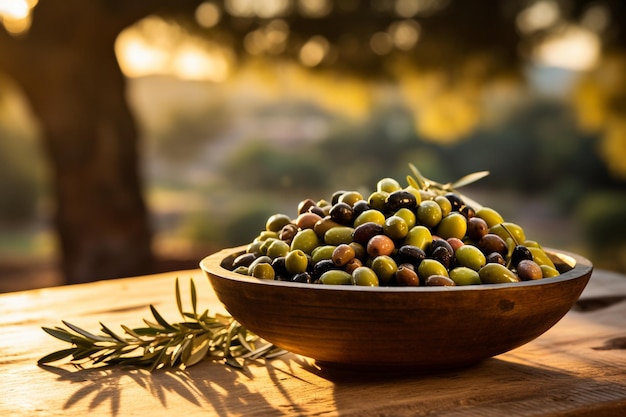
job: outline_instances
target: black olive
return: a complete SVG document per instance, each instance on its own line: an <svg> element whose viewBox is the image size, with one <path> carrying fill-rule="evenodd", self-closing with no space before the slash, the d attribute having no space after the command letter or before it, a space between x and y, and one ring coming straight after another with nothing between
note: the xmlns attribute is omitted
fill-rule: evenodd
<svg viewBox="0 0 626 417"><path fill-rule="evenodd" d="M351 225L353 221L354 215L354 211L352 207L347 203L339 202L332 206L329 212L331 219L340 224L345 225Z"/></svg>
<svg viewBox="0 0 626 417"><path fill-rule="evenodd" d="M403 190L399 190L391 193L387 196L385 201L386 209L390 212L394 212L402 208L407 208L413 210L417 205L417 200L415 195L410 192Z"/></svg>
<svg viewBox="0 0 626 417"><path fill-rule="evenodd" d="M445 196L450 202L452 207L451 210L454 211L461 211L459 210L466 205L460 196L454 193L446 193Z"/></svg>
<svg viewBox="0 0 626 417"><path fill-rule="evenodd" d="M516 245L513 250L511 257L511 263L514 267L523 260L533 260L532 254L529 249L525 246L521 245Z"/></svg>
<svg viewBox="0 0 626 417"><path fill-rule="evenodd" d="M425 260L426 254L421 248L416 246L410 245L404 245L397 249L396 258L397 264L409 263L415 266L419 265L424 258Z"/></svg>

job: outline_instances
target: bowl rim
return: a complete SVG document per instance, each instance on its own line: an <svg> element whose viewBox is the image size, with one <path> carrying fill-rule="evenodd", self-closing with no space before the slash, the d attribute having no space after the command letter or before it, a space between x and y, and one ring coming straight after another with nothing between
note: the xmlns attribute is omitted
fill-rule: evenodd
<svg viewBox="0 0 626 417"><path fill-rule="evenodd" d="M273 287L296 288L320 291L376 292L385 293L422 293L448 291L485 291L497 289L523 288L525 287L547 285L576 279L591 273L593 269L593 265L590 260L580 255L571 252L544 247L545 251L561 260L573 268L555 277L551 277L534 280L509 283L471 285L457 286L383 286L375 287L351 285L325 285L309 283L300 283L275 280L267 280L240 274L229 270L221 266L223 259L234 254L245 251L247 245L226 248L205 257L198 263L201 269L211 276L243 283L263 285Z"/></svg>

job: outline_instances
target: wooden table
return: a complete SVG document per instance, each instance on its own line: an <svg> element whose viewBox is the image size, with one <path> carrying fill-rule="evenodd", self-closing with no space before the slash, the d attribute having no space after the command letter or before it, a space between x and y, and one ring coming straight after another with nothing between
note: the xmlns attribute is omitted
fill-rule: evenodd
<svg viewBox="0 0 626 417"><path fill-rule="evenodd" d="M413 416L418 415L457 416L626 416L626 276L596 270L577 307L571 311L553 328L531 343L467 369L427 374L381 374L319 368L312 360L291 354L266 362L249 363L244 372L207 360L185 371L157 371L153 374L138 369L101 368L78 370L64 363L51 367L37 367L37 359L66 345L43 332L41 326L54 327L64 319L89 330L98 331L100 321L117 331L118 325L141 326L141 318L150 318L149 304L153 304L167 318L178 320L174 291L175 277L181 278L183 294L188 294L187 279L193 277L200 294L199 305L215 312L223 310L200 269L171 273L12 293L0 295L0 416L35 416L40 415L121 416L172 415L189 417L198 415L237 416L310 415L325 416Z"/></svg>

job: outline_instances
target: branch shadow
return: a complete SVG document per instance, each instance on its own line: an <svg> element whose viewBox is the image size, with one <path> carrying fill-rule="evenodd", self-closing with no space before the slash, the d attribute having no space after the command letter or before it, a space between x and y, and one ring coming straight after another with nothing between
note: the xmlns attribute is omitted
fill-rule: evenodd
<svg viewBox="0 0 626 417"><path fill-rule="evenodd" d="M542 362L532 363L507 354L462 369L422 372L414 370L391 370L387 371L334 367L292 354L269 360L250 361L242 371L214 361L206 360L187 370L161 370L152 373L135 368L106 367L74 370L47 366L41 368L58 375L58 380L79 386L64 403L63 409L77 411L101 410L107 402L111 416L123 415L138 388L153 397L153 407L167 408L181 403L180 399L194 407L221 417L233 415L310 415L312 406L321 414L326 413L347 416L412 415L506 415L510 417L527 415L529 410L542 410L555 413L575 411L596 401L616 404L622 408L626 403L626 379L606 372L602 378L585 378L555 366L551 367Z"/></svg>
<svg viewBox="0 0 626 417"><path fill-rule="evenodd" d="M100 410L103 404L108 402L111 416L123 415L123 405L133 400L123 393L134 386L144 390L155 400L155 405L167 408L174 395L199 409L209 408L219 416L231 415L228 410L241 410L244 401L264 409L272 408L260 393L248 389L246 382L253 380L250 372L246 369L240 371L210 360L205 361L185 371L179 370L160 370L152 373L143 369L128 367L105 366L92 368L72 368L41 365L40 368L57 375L57 381L78 385L77 389L68 397L63 406L63 410L77 409Z"/></svg>

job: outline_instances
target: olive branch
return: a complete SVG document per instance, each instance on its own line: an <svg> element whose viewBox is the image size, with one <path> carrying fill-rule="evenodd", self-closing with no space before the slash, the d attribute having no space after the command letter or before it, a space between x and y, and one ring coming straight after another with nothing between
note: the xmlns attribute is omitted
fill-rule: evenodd
<svg viewBox="0 0 626 417"><path fill-rule="evenodd" d="M210 315L208 309L199 314L197 308L197 294L194 282L190 279L191 302L192 312L184 311L178 277L175 288L177 307L183 321L176 323L167 322L153 305L149 305L154 321L143 319L145 327L132 328L122 325L123 335L116 333L101 322L101 334L94 334L66 321L61 321L66 327L42 328L48 334L73 346L53 352L38 360L39 365L46 364L70 357L70 363L81 368L86 364L97 365L124 365L145 368L151 371L163 368L175 368L184 369L198 363L206 357L218 361L222 361L230 366L242 369L245 360L254 360L262 357L268 359L284 354L285 351L265 341L245 328L230 316L220 314Z"/></svg>

